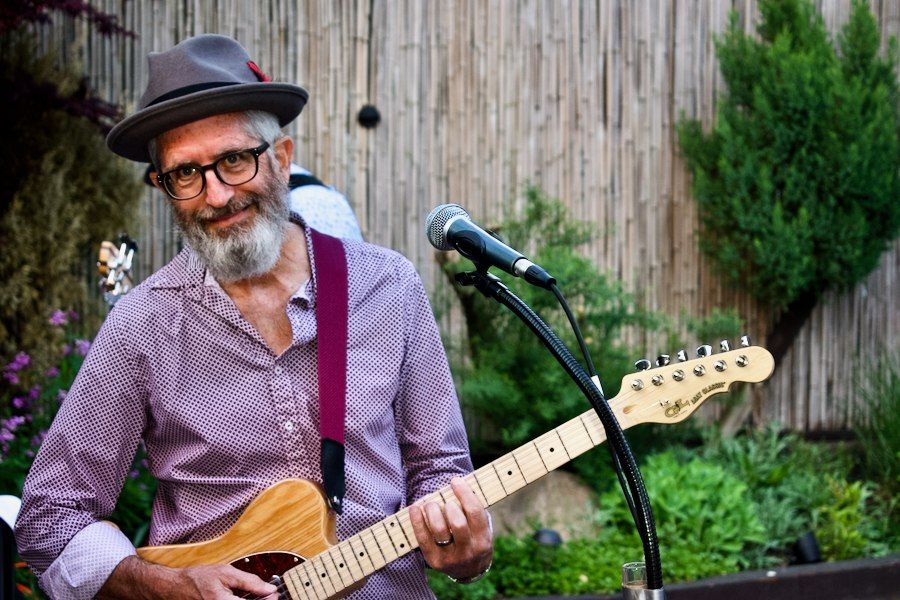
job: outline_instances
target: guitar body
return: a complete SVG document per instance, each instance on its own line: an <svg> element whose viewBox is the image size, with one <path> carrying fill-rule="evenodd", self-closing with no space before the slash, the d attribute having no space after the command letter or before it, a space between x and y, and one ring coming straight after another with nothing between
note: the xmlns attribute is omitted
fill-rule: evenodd
<svg viewBox="0 0 900 600"><path fill-rule="evenodd" d="M324 551L337 542L334 513L328 509L324 495L318 485L307 480L290 479L274 484L252 501L235 524L221 536L204 542L138 548L137 555L148 562L176 568L216 564L230 564L244 571L256 574L266 581Z"/></svg>

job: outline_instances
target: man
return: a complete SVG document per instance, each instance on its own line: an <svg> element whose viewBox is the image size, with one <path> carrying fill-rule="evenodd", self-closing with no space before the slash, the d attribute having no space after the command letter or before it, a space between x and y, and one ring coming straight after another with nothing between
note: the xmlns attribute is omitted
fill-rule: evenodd
<svg viewBox="0 0 900 600"><path fill-rule="evenodd" d="M139 111L116 126L107 138L111 150L133 160L153 161L157 185L167 194L188 246L175 259L123 298L107 318L29 473L17 527L17 544L51 596L63 598L200 598L275 597L275 586L226 565L173 569L145 563L120 531L101 520L111 512L139 442L147 449L150 471L159 481L149 536L151 545L207 540L226 531L252 499L271 484L291 476L322 482L316 347L330 335L328 323L316 325L315 308L320 289L311 232L287 204L287 183L293 144L279 129L298 115L308 95L298 86L271 82L233 39L204 34L150 57L150 77ZM336 525L342 539L451 482L459 504L414 506L409 510L422 554L413 553L374 574L352 598L429 598L422 561L458 580L477 579L488 569L492 554L489 518L471 489L458 476L471 470L464 432L446 360L423 287L409 262L393 252L354 240L340 242L347 265L346 449L346 496Z"/></svg>

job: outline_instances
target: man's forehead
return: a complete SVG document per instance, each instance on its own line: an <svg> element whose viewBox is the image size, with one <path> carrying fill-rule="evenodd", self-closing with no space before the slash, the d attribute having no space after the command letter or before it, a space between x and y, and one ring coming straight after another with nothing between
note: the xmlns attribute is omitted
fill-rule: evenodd
<svg viewBox="0 0 900 600"><path fill-rule="evenodd" d="M243 148L256 142L247 130L246 121L240 113L229 113L221 115L217 115L183 125L162 133L157 139L159 156L165 162L185 160L191 160L195 154L211 153L215 154L224 150Z"/></svg>

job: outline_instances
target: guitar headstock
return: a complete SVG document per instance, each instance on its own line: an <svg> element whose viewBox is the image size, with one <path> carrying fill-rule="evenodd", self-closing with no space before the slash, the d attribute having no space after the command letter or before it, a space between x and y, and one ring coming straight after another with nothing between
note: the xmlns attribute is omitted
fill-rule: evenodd
<svg viewBox="0 0 900 600"><path fill-rule="evenodd" d="M117 241L118 245L108 241L103 241L99 251L97 265L100 276L99 285L107 304L111 307L126 293L133 287L133 283L131 271L134 255L137 250L137 244L126 234L121 234Z"/></svg>
<svg viewBox="0 0 900 600"><path fill-rule="evenodd" d="M631 373L623 378L620 393L610 402L616 411L632 424L648 422L663 423L674 423L682 421L692 414L711 396L728 391L732 384L738 382L756 383L766 380L774 371L774 358L764 347L746 345L739 348L712 354L710 346L702 346L700 358L668 364L666 359L660 366ZM649 361L639 361L645 365L649 366Z"/></svg>

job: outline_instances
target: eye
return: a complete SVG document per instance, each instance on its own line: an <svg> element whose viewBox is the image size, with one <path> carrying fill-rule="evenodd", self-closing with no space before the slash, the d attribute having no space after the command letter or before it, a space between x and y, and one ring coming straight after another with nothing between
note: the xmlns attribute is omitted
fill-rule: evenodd
<svg viewBox="0 0 900 600"><path fill-rule="evenodd" d="M235 153L227 155L221 159L224 164L228 166L232 166L240 164L243 160L241 154L243 153Z"/></svg>
<svg viewBox="0 0 900 600"><path fill-rule="evenodd" d="M192 166L183 166L174 171L173 174L174 178L178 180L185 180L190 179L195 176L197 172L197 168Z"/></svg>

